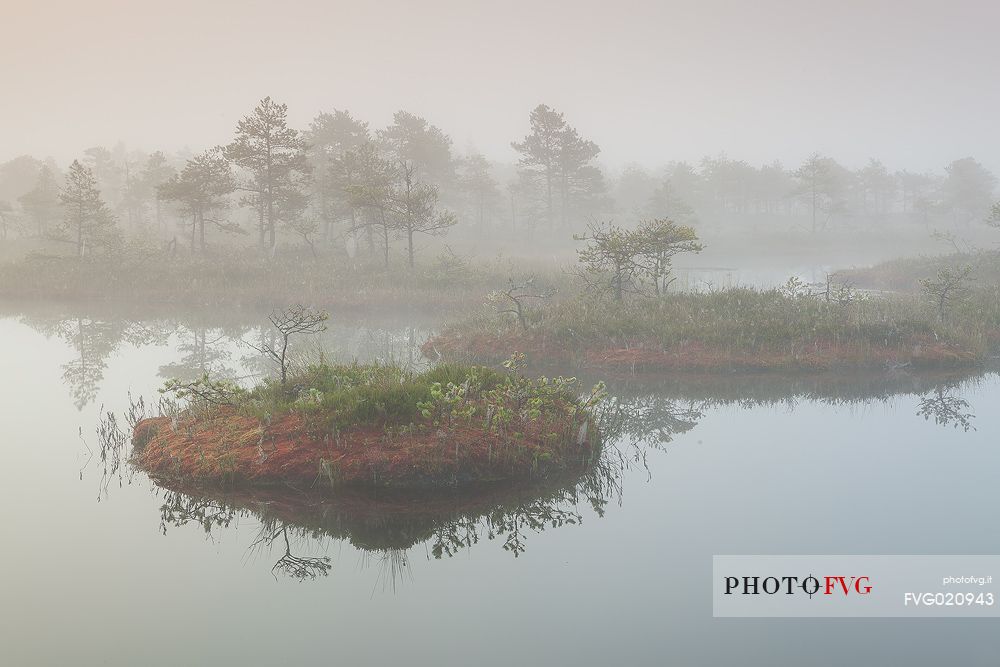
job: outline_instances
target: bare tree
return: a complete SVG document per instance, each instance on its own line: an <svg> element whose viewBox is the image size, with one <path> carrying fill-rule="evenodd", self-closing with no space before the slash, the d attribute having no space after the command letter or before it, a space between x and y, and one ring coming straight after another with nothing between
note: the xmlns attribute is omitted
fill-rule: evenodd
<svg viewBox="0 0 1000 667"><path fill-rule="evenodd" d="M287 383L289 341L292 336L298 334L315 334L326 330L326 322L330 316L325 312L314 310L300 304L296 304L286 309L272 312L269 319L279 335L279 342L275 344L268 342L262 342L259 346L253 343L247 342L248 346L274 361L280 368L281 386Z"/></svg>
<svg viewBox="0 0 1000 667"><path fill-rule="evenodd" d="M551 288L545 289L539 289L534 284L534 275L526 279L518 281L510 276L508 289L494 291L488 297L488 302L493 304L498 314L509 314L514 315L523 331L527 332L528 328L525 312L526 305L529 300L550 298L554 294L555 290Z"/></svg>
<svg viewBox="0 0 1000 667"><path fill-rule="evenodd" d="M316 244L316 240L315 236L320 233L321 229L320 223L316 218L309 215L303 215L295 218L288 222L288 229L301 238L310 251L313 258L317 258Z"/></svg>
<svg viewBox="0 0 1000 667"><path fill-rule="evenodd" d="M272 568L272 574L279 572L301 581L327 575L332 567L331 560L329 556L315 557L303 557L292 554L288 533L288 526L283 523L278 532L272 535L269 541L273 542L279 534L284 538L285 552Z"/></svg>
<svg viewBox="0 0 1000 667"><path fill-rule="evenodd" d="M851 282L847 281L836 282L838 278L838 272L827 272L825 280L825 284L822 291L818 294L826 303L836 303L840 305L845 305L856 300L859 296Z"/></svg>

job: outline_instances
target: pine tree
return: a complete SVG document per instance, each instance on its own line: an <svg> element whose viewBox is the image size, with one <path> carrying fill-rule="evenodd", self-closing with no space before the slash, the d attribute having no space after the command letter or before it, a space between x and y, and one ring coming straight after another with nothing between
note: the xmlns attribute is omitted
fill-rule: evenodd
<svg viewBox="0 0 1000 667"><path fill-rule="evenodd" d="M600 148L593 142L582 138L575 128L567 124L563 115L545 105L538 105L529 115L530 133L520 142L512 142L512 147L521 154L520 165L524 168L539 173L544 184L546 218L551 228L555 220L554 193L559 197L559 219L562 225L566 226L578 203L587 199L596 199L603 196L605 188L602 173L592 163L600 152Z"/></svg>
<svg viewBox="0 0 1000 667"><path fill-rule="evenodd" d="M313 186L319 217L323 225L323 235L328 238L332 237L334 222L345 219L353 229L356 225L356 213L347 189L357 184L358 170L358 150L371 140L367 123L353 118L349 112L335 109L332 113L321 113L312 122L306 136L308 144L309 160L315 175Z"/></svg>
<svg viewBox="0 0 1000 667"><path fill-rule="evenodd" d="M187 161L183 170L169 179L158 188L158 196L164 200L179 202L191 227L190 246L192 253L196 248L196 238L202 252L206 250L206 226L210 224L225 231L235 232L240 230L236 225L215 217L215 213L224 209L228 203L227 196L234 191L235 186L231 169L221 149L217 148L202 153Z"/></svg>
<svg viewBox="0 0 1000 667"><path fill-rule="evenodd" d="M294 192L302 189L309 171L306 155L306 142L299 132L287 126L287 105L276 103L266 96L252 112L238 123L235 140L226 148L226 154L232 162L249 172L252 181L245 188L252 193L249 201L257 208L259 241L262 251L273 250L275 246L277 225L280 220L287 222L297 212L293 207L281 205L295 199Z"/></svg>
<svg viewBox="0 0 1000 667"><path fill-rule="evenodd" d="M19 198L22 207L29 219L33 222L37 236L44 237L58 221L59 215L60 194L58 182L51 168L46 165L40 170L37 182L34 188Z"/></svg>
<svg viewBox="0 0 1000 667"><path fill-rule="evenodd" d="M64 211L64 218L61 230L76 247L78 257L83 257L89 248L97 246L107 247L117 238L115 219L102 198L95 178L91 170L74 160L69 169L64 186L60 192L59 199Z"/></svg>
<svg viewBox="0 0 1000 667"><path fill-rule="evenodd" d="M399 168L400 177L399 184L392 198L394 213L394 228L407 240L407 254L409 269L413 269L415 265L414 239L416 234L421 234L434 236L443 234L457 222L454 215L449 212L438 210L438 190L434 186L419 182L416 178L416 169L410 162L402 162Z"/></svg>

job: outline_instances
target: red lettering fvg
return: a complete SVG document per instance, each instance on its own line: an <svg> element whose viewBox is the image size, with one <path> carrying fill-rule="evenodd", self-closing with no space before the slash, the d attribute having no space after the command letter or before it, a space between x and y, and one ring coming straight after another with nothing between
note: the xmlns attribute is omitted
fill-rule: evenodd
<svg viewBox="0 0 1000 667"><path fill-rule="evenodd" d="M840 593L846 596L852 593L863 595L867 595L871 592L872 588L869 584L869 577L865 576L860 577L830 576L824 578L825 583L824 594L829 595Z"/></svg>

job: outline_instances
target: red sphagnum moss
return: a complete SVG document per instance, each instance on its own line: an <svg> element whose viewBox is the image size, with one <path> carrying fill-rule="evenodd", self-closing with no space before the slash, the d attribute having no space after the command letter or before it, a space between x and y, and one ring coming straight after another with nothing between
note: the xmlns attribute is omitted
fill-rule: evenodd
<svg viewBox="0 0 1000 667"><path fill-rule="evenodd" d="M378 486L402 488L425 488L541 478L587 468L596 452L596 432L571 420L542 418L522 423L519 433L486 428L481 420L457 419L451 423L434 425L430 420L404 427L365 425L325 434L314 433L305 419L295 412L275 418L268 424L225 407L196 417L188 413L176 418L156 417L139 421L134 432L133 462L155 477L210 482L227 482L253 484L287 484L300 488L323 489L358 486Z"/></svg>

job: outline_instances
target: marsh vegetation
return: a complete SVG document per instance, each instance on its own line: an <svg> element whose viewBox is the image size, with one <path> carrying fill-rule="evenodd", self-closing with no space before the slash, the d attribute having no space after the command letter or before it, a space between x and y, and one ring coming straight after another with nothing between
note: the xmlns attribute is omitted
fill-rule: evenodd
<svg viewBox="0 0 1000 667"><path fill-rule="evenodd" d="M442 487L548 477L571 470L585 471L600 453L600 435L593 412L605 397L602 384L580 397L575 377L531 380L520 376L523 355L511 355L502 373L488 368L442 364L421 373L391 364L334 365L321 361L291 374L290 337L324 332L328 314L296 306L272 313L268 320L277 332L277 343L249 344L278 369L277 376L246 388L231 380L211 378L207 373L193 380L169 379L161 391L171 398L160 404L162 414L133 424L136 465L155 476L189 481L296 486L300 488L379 487Z"/></svg>
<svg viewBox="0 0 1000 667"><path fill-rule="evenodd" d="M828 623L718 622L707 574L717 554L1000 554L996 525L1000 384L1000 106L996 2L529 2L295 2L61 0L4 3L0 61L0 351L5 549L1 550L0 665L310 665L314 664L499 665L966 665L996 665L995 629L987 623L837 623L850 639L831 643Z"/></svg>

